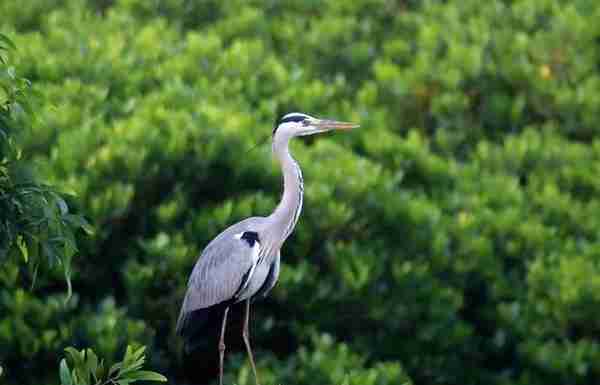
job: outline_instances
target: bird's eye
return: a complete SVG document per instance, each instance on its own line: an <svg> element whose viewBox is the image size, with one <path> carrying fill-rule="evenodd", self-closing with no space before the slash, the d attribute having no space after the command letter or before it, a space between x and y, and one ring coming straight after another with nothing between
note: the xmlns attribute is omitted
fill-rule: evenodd
<svg viewBox="0 0 600 385"><path fill-rule="evenodd" d="M310 125L310 121L309 119L305 119L302 121L302 125L305 127Z"/></svg>

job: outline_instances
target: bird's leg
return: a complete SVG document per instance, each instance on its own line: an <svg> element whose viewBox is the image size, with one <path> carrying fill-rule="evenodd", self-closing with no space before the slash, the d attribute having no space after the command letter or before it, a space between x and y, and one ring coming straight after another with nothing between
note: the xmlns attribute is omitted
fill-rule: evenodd
<svg viewBox="0 0 600 385"><path fill-rule="evenodd" d="M223 366L225 347L224 338L227 318L229 307L225 308L222 323L220 338L218 347L219 353L220 364L219 369L219 385L223 385Z"/></svg>
<svg viewBox="0 0 600 385"><path fill-rule="evenodd" d="M243 328L243 337L252 368L255 378L256 385L259 385L259 383L255 364L249 340L249 330L248 326L249 322L250 304L250 299L247 299L246 301L245 318Z"/></svg>

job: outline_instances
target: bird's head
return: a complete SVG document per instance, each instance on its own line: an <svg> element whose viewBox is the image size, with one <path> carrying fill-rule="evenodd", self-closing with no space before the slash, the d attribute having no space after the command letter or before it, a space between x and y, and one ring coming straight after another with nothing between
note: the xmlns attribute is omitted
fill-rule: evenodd
<svg viewBox="0 0 600 385"><path fill-rule="evenodd" d="M273 137L285 137L289 138L297 136L301 136L310 135L333 130L347 130L358 127L360 126L354 123L344 122L326 119L319 119L303 113L293 112L282 116L275 124L273 131Z"/></svg>

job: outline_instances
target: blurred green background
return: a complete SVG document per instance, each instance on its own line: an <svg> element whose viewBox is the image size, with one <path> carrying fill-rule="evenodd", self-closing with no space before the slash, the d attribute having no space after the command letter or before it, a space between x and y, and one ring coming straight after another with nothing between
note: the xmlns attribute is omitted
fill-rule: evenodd
<svg viewBox="0 0 600 385"><path fill-rule="evenodd" d="M110 362L121 357L128 342L148 345L149 367L168 376L170 384L201 383L203 374L186 367L174 329L187 278L201 249L226 226L248 216L269 214L281 195L281 176L267 144L250 150L270 133L278 114L294 111L359 122L363 127L347 135L328 135L295 142L291 148L302 167L306 183L305 206L298 227L283 249L281 279L269 298L254 307L252 339L263 384L302 385L467 384L506 385L598 384L600 380L600 84L600 2L593 0L449 1L363 0L357 1L1 0L0 29L19 47L10 62L18 74L30 80L44 102L37 107L38 119L20 137L25 155L34 162L40 177L63 192L76 195L68 202L91 221L95 234L76 233L79 249L72 266L73 297L65 305L66 285L59 266L40 274L30 290L31 274L18 260L4 259L0 267L0 382L11 385L58 384L58 363L66 346L90 347ZM242 347L233 335L225 369L227 384L254 384Z"/></svg>

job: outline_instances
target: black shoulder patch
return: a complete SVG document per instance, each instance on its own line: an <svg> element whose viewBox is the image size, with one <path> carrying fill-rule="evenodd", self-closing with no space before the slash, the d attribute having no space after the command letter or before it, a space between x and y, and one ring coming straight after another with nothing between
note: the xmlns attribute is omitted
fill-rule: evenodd
<svg viewBox="0 0 600 385"><path fill-rule="evenodd" d="M250 247L254 247L255 242L259 242L258 232L248 231L246 231L241 235L240 239L244 240L248 243Z"/></svg>

